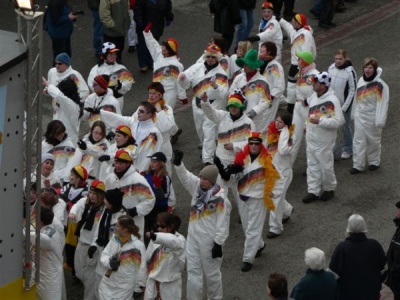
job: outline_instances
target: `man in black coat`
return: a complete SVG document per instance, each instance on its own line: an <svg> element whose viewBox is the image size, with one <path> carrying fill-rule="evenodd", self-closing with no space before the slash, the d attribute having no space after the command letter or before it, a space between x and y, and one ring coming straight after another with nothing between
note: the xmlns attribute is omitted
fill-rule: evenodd
<svg viewBox="0 0 400 300"><path fill-rule="evenodd" d="M394 300L400 300L400 202L396 202L396 217L394 220L396 227L396 231L392 239L387 253L388 269L388 277L386 283L392 291L394 295Z"/></svg>
<svg viewBox="0 0 400 300"><path fill-rule="evenodd" d="M347 229L348 237L336 247L330 262L329 268L339 276L338 281L337 299L344 300L355 300L353 299L374 300L379 299L381 287L381 272L384 268L386 263L386 259L384 251L382 247L378 241L366 237L367 230L365 221L363 217L357 214L353 214L349 219Z"/></svg>

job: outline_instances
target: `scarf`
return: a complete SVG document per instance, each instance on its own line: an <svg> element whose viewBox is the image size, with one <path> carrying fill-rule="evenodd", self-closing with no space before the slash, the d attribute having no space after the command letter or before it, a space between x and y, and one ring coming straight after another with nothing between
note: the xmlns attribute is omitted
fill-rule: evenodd
<svg viewBox="0 0 400 300"><path fill-rule="evenodd" d="M120 172L116 172L114 168L114 173L118 178L119 179L120 179L125 175L128 170L129 170L130 166L125 170Z"/></svg>
<svg viewBox="0 0 400 300"><path fill-rule="evenodd" d="M94 206L90 203L85 205L85 208L81 219L78 223L75 233L75 234L78 238L80 235L81 228L91 231L93 227L96 213L99 211L102 206L92 207Z"/></svg>
<svg viewBox="0 0 400 300"><path fill-rule="evenodd" d="M249 81L250 81L253 76L257 74L256 73L259 71L257 70L255 70L255 71L247 73L246 74L246 80Z"/></svg>
<svg viewBox="0 0 400 300"><path fill-rule="evenodd" d="M96 240L96 244L102 247L104 247L108 244L109 240L109 236L111 221L113 213L111 210L106 209L103 214L102 218L101 218L99 226L98 239Z"/></svg>
<svg viewBox="0 0 400 300"><path fill-rule="evenodd" d="M281 131L276 128L276 124L273 120L269 125L267 131L267 147L268 151L272 157L276 152L278 147L279 139ZM289 132L289 139L288 143L290 147L292 144L292 137L294 130L294 124L293 124L288 128Z"/></svg>
<svg viewBox="0 0 400 300"><path fill-rule="evenodd" d="M196 201L195 205L197 212L197 213L201 213L204 209L206 203L208 202L212 195L216 194L220 189L220 185L216 184L210 189L205 191L199 186L196 195Z"/></svg>
<svg viewBox="0 0 400 300"><path fill-rule="evenodd" d="M219 62L216 62L216 63L212 65L208 65L207 62L204 62L205 69L206 67L205 74L206 74L212 70L212 69L216 68L219 64Z"/></svg>

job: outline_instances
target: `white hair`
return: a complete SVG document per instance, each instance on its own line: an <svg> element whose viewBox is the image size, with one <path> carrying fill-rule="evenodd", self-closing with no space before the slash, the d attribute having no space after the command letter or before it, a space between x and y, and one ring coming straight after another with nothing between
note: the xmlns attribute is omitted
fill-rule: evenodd
<svg viewBox="0 0 400 300"><path fill-rule="evenodd" d="M348 233L366 233L367 231L366 223L364 219L361 215L357 214L354 214L350 216L348 220L348 225L346 231Z"/></svg>
<svg viewBox="0 0 400 300"><path fill-rule="evenodd" d="M305 262L307 267L312 270L323 270L326 268L326 264L325 255L323 251L318 248L314 247L310 248L305 251Z"/></svg>

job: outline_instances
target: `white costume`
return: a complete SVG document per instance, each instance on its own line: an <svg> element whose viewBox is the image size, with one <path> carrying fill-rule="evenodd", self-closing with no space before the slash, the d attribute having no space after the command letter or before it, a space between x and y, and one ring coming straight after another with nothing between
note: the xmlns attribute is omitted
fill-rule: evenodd
<svg viewBox="0 0 400 300"><path fill-rule="evenodd" d="M121 244L118 236L114 235L102 253L100 260L101 265L108 270L110 269L110 258L113 256L117 256L120 261L120 265L116 271L112 271L108 278L105 274L102 278L99 288L99 292L100 300L131 300L137 282L146 278L146 250L144 244L134 236L132 234L130 238L125 244Z"/></svg>
<svg viewBox="0 0 400 300"><path fill-rule="evenodd" d="M104 181L108 174L112 173L113 171L113 164L115 155L118 150L124 150L129 153L130 156L133 160L135 166L135 162L137 154L137 147L134 145L129 145L125 147L118 148L115 142L108 147L108 148L105 154L110 156L110 160L101 162L100 170L99 179L103 181Z"/></svg>
<svg viewBox="0 0 400 300"><path fill-rule="evenodd" d="M230 61L229 66L230 64L230 70L231 78L229 78L229 85L231 85L235 78L241 73L242 73L243 69L236 64L236 61L238 58L237 54L234 54L230 56Z"/></svg>
<svg viewBox="0 0 400 300"><path fill-rule="evenodd" d="M353 167L360 171L364 170L366 160L369 165L380 166L381 158L381 137L382 129L386 122L389 99L389 88L385 82L380 77L382 73L382 69L378 67L376 77L371 81L367 82L361 77L358 82L357 86L356 97L352 112L352 117L354 120L354 127L355 129L353 143Z"/></svg>
<svg viewBox="0 0 400 300"><path fill-rule="evenodd" d="M69 160L74 156L75 151L75 147L68 137L62 141L62 142L55 146L46 142L46 140L42 140L42 154L47 153L52 154L55 158L54 172L59 179L64 178L64 175L67 171L69 176L70 169L67 168Z"/></svg>
<svg viewBox="0 0 400 300"><path fill-rule="evenodd" d="M160 295L162 299L175 299L177 300L182 298L182 273L184 269L186 258L185 240L184 236L177 232L175 234L169 233L157 232L155 241L151 240L147 248L147 264L148 276L144 299L147 300L153 300L157 298L157 290L156 285L159 284Z"/></svg>
<svg viewBox="0 0 400 300"><path fill-rule="evenodd" d="M262 43L269 41L275 43L277 50L276 60L280 63L282 55L281 54L283 38L282 31L281 27L279 22L277 21L275 16L272 16L270 20L266 21L262 19L259 26L259 32L257 35L260 39L259 44L259 48L261 47Z"/></svg>
<svg viewBox="0 0 400 300"><path fill-rule="evenodd" d="M61 81L69 76L73 76L78 88L78 92L80 96L82 103L88 96L90 92L88 86L80 73L72 68L72 66L69 66L65 71L61 73L57 72L57 71L56 67L51 68L48 73L48 78L49 83L54 85L57 86Z"/></svg>
<svg viewBox="0 0 400 300"><path fill-rule="evenodd" d="M308 193L320 196L321 189L328 192L335 190L337 184L334 169L333 149L337 134L337 129L344 123L344 119L341 107L339 101L331 88L319 98L315 92L308 100L309 107L309 114L306 125L307 157L307 177ZM312 124L309 120L310 115L315 115L320 117L319 124Z"/></svg>
<svg viewBox="0 0 400 300"><path fill-rule="evenodd" d="M223 258L212 258L212 250L214 243L223 246L229 234L229 226L231 205L225 194L225 191L216 185L208 192L212 193L206 202L199 206L197 199L197 188L199 190L200 178L194 175L187 170L182 162L180 166L174 166L178 176L182 184L192 197L191 204L190 218L187 239L186 251L188 280L187 281L187 300L199 300L203 299L202 293L203 285L203 276L206 276L208 290L207 293L208 299L223 299L222 288L222 277L220 269Z"/></svg>

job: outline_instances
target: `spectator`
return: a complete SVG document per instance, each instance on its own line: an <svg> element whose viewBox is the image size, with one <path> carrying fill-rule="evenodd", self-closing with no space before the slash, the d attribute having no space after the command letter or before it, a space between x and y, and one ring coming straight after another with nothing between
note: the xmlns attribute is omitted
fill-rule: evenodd
<svg viewBox="0 0 400 300"><path fill-rule="evenodd" d="M322 3L319 21L318 26L321 28L328 29L332 27L336 27L336 24L332 21L334 17L335 8L335 4L334 1L328 0L323 0Z"/></svg>
<svg viewBox="0 0 400 300"><path fill-rule="evenodd" d="M241 20L241 23L237 25L236 40L235 45L235 49L237 49L238 45L239 42L247 39L253 27L254 23L254 11L256 4L257 0L239 0L239 8Z"/></svg>
<svg viewBox="0 0 400 300"><path fill-rule="evenodd" d="M292 300L292 298L288 299L288 285L286 277L284 275L276 273L273 273L269 275L269 277L267 287L267 295L273 300Z"/></svg>
<svg viewBox="0 0 400 300"><path fill-rule="evenodd" d="M366 237L367 228L364 218L358 214L354 214L349 217L348 221L347 232L348 236L345 241L338 244L332 256L329 268L339 276L337 283L337 299L344 300L362 299L365 300L375 300L380 298L381 282L381 272L384 268L386 264L386 257L383 249L378 241Z"/></svg>
<svg viewBox="0 0 400 300"><path fill-rule="evenodd" d="M92 13L93 19L93 25L92 44L95 51L95 55L98 59L102 54L102 49L103 39L104 29L100 16L99 12L100 0L89 0L87 1L89 9Z"/></svg>
<svg viewBox="0 0 400 300"><path fill-rule="evenodd" d="M136 4L136 0L129 0L129 8L130 26L128 32L128 53L132 53L135 52L138 38L137 37L136 27L136 23L134 19L134 8Z"/></svg>
<svg viewBox="0 0 400 300"><path fill-rule="evenodd" d="M310 299L317 300L332 300L336 299L336 294L337 284L333 273L325 270L326 266L324 251L314 247L306 250L305 253L305 263L307 267L306 275L299 281L292 290L290 297L297 300L306 300Z"/></svg>
<svg viewBox="0 0 400 300"><path fill-rule="evenodd" d="M387 253L388 269L388 275L387 279L385 283L392 291L394 295L394 300L400 300L400 229L400 202L396 202L396 211L394 221L396 228L395 234L394 234L392 239Z"/></svg>
<svg viewBox="0 0 400 300"><path fill-rule="evenodd" d="M47 188L54 188L58 190L61 190L62 184L60 178L53 172L55 163L55 158L52 154L48 153L44 153L41 157L41 187L42 189ZM31 174L31 181L33 184L36 180L35 174Z"/></svg>
<svg viewBox="0 0 400 300"><path fill-rule="evenodd" d="M271 0L274 10L274 15L279 19L281 18L281 14L282 8L284 5L283 17L284 19L289 21L292 20L293 16L295 15L294 10L295 0Z"/></svg>

